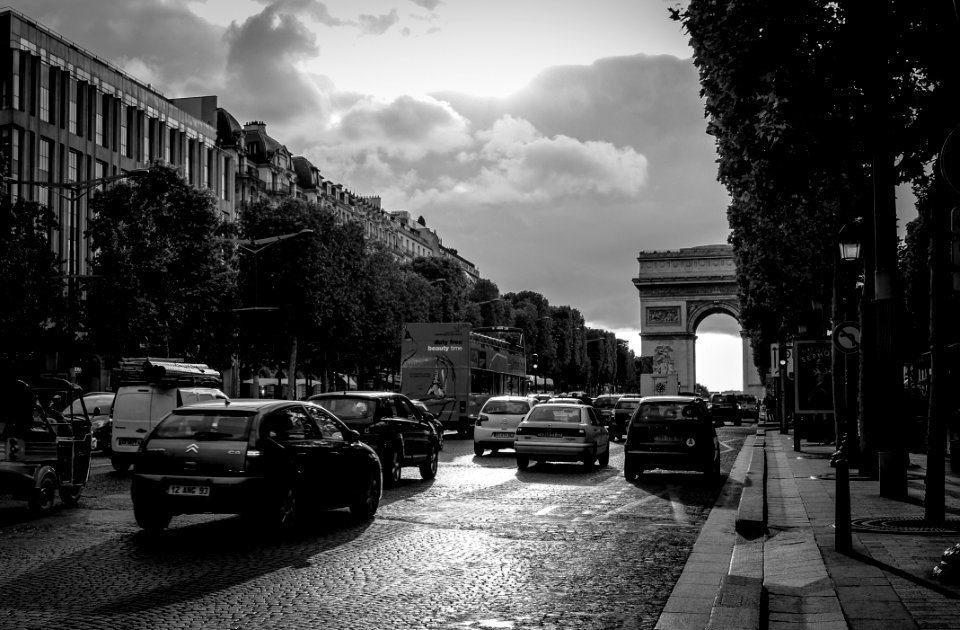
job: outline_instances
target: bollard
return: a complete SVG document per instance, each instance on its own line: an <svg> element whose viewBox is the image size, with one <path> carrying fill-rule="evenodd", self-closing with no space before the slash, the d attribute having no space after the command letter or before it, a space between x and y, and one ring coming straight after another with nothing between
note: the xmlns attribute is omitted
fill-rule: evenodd
<svg viewBox="0 0 960 630"><path fill-rule="evenodd" d="M835 551L840 552L848 552L852 549L851 528L851 514L849 464L845 457L840 457L835 464L836 471L835 506Z"/></svg>

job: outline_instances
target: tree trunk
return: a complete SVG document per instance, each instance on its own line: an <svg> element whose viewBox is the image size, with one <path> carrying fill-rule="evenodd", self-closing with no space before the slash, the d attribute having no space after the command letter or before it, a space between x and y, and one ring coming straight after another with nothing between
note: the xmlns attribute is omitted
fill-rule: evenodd
<svg viewBox="0 0 960 630"><path fill-rule="evenodd" d="M290 353L287 376L288 385L287 400L297 400L297 377L296 379L298 339L294 334L291 341Z"/></svg>

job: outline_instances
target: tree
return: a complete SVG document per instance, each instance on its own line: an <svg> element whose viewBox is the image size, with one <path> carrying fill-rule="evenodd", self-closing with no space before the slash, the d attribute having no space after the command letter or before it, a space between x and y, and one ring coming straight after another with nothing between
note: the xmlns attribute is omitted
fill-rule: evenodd
<svg viewBox="0 0 960 630"><path fill-rule="evenodd" d="M8 331L6 342L0 346L0 369L4 374L21 376L42 371L45 367L43 361L44 355L55 352L65 340L67 312L60 260L51 250L49 236L57 227L57 222L49 207L20 199L12 205L9 196L3 193L0 208L0 293L3 297L0 313L0 330Z"/></svg>
<svg viewBox="0 0 960 630"><path fill-rule="evenodd" d="M275 309L261 314L259 322L247 328L251 356L250 367L256 370L263 366L280 368L279 358L283 357L290 384L295 384L302 347L309 366L324 372L332 359L339 367L347 364L356 367L362 310L360 285L365 267L365 245L360 226L352 223L338 225L332 214L304 200L287 197L280 201L262 200L245 207L240 216L240 229L245 241L286 235L290 238L275 242L241 259L241 284L245 287L248 303L252 292L260 303ZM288 398L295 398L296 388L288 387Z"/></svg>
<svg viewBox="0 0 960 630"><path fill-rule="evenodd" d="M432 321L439 322L446 322L465 321L470 286L462 270L453 259L438 257L419 257L411 261L411 268L425 278L435 290L428 295L431 302L430 316Z"/></svg>
<svg viewBox="0 0 960 630"><path fill-rule="evenodd" d="M236 305L236 273L233 249L224 245L226 237L232 235L232 226L222 222L213 193L190 186L172 166L153 166L147 174L94 195L90 203L93 216L87 232L93 251L92 272L94 279L87 295L86 323L96 346L112 360L125 355L159 354L222 365L230 360L234 327L231 311Z"/></svg>

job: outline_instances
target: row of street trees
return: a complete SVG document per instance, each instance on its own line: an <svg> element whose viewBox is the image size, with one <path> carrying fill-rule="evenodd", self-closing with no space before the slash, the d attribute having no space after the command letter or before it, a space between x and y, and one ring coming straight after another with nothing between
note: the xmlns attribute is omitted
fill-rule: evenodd
<svg viewBox="0 0 960 630"><path fill-rule="evenodd" d="M900 411L904 364L919 365L958 337L957 329L946 331L933 325L938 312L942 323L956 313L956 296L949 291L948 257L949 209L958 203L956 192L943 183L943 142L960 121L956 40L959 33L955 3L950 0L917 3L910 0L806 0L774 5L693 0L684 8L671 11L688 32L699 72L710 134L716 138L720 181L730 193L729 220L737 267L743 327L753 341L755 363L761 375L770 373L769 344L822 332L850 314L842 312L843 299L854 289L838 285L844 274L836 253L837 235L844 226L860 228L863 246L859 316L864 343L861 349L860 445L865 453L860 469L875 473L877 452L903 449L906 411ZM907 227L908 239L898 247L894 186L910 184L918 200L919 217ZM943 438L942 420L955 409L938 406L931 395L931 444ZM946 365L934 371L940 379L949 373Z"/></svg>
<svg viewBox="0 0 960 630"><path fill-rule="evenodd" d="M87 233L95 253L90 273L69 292L49 243L57 224L45 206L4 196L0 277L8 299L0 318L15 342L1 351L5 368L23 374L51 368L46 358L59 351L61 366L75 364L79 356L97 354L108 367L124 356L171 356L209 363L226 370L236 359L245 378L293 375L314 379L325 388L333 385L333 374L353 374L359 384L380 388L395 384L403 322L465 321L477 326L503 325L523 328L529 355L538 354L536 375L553 379L558 388L636 388L636 356L610 332L586 328L582 315L572 306L551 306L545 297L531 290L502 295L490 279L471 283L452 259L422 257L401 265L387 249L366 239L359 223L338 224L332 213L306 201L288 197L258 201L242 207L236 224L222 221L210 191L191 187L171 166L155 165L146 173L94 194L90 202L91 215Z"/></svg>

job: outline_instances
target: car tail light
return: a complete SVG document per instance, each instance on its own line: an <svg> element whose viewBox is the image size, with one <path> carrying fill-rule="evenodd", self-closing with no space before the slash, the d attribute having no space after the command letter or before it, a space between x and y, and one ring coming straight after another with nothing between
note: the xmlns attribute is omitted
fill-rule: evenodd
<svg viewBox="0 0 960 630"><path fill-rule="evenodd" d="M17 461L22 451L22 449L18 439L14 438L10 438L7 443L7 453L6 453L8 461Z"/></svg>
<svg viewBox="0 0 960 630"><path fill-rule="evenodd" d="M481 426L484 422L489 421L489 417L485 414L480 414L476 422L476 426Z"/></svg>

